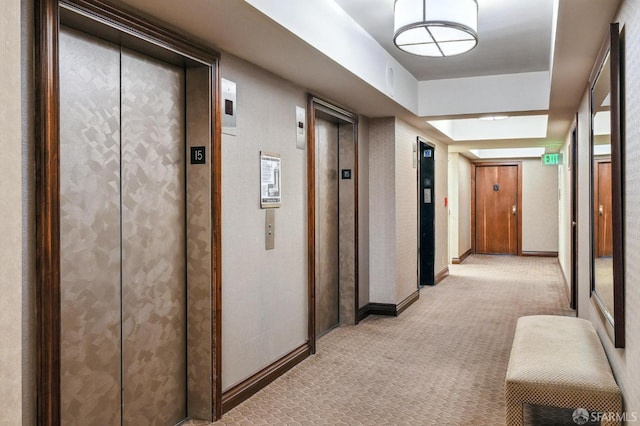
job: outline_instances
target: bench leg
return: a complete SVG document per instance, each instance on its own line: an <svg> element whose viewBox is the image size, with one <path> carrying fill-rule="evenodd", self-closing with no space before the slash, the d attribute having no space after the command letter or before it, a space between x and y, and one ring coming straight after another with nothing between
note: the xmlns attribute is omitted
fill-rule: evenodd
<svg viewBox="0 0 640 426"><path fill-rule="evenodd" d="M620 426L621 424L621 422L617 420L613 419L609 420L604 420L604 418L601 422L601 426Z"/></svg>
<svg viewBox="0 0 640 426"><path fill-rule="evenodd" d="M511 402L506 402L506 426L523 426L523 405L521 402L517 403Z"/></svg>

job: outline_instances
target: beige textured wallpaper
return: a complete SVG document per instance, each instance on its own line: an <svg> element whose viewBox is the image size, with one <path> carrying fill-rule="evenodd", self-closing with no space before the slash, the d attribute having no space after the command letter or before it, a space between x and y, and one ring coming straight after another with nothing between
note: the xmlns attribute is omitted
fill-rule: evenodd
<svg viewBox="0 0 640 426"><path fill-rule="evenodd" d="M358 161L359 165L358 169L359 179L358 184L359 204L358 209L359 219L359 259L359 275L358 279L359 283L359 306L362 307L369 303L370 296L369 285L369 244L370 240L369 231L369 127L369 120L365 116L360 116L358 126Z"/></svg>
<svg viewBox="0 0 640 426"><path fill-rule="evenodd" d="M413 167L413 146L418 136L423 136L419 131L401 120L393 118L371 119L369 128L370 136L369 168L370 178L370 302L398 304L417 290L417 169ZM448 208L444 207L444 197L447 197L447 172L448 154L446 145L437 143L435 157L435 211L436 233L435 268L436 275L445 270L448 264Z"/></svg>
<svg viewBox="0 0 640 426"><path fill-rule="evenodd" d="M459 200L459 182L460 178L459 173L459 153L448 153L448 194L450 198L449 201L449 259L459 258L459 236L458 238L459 228L458 208Z"/></svg>
<svg viewBox="0 0 640 426"><path fill-rule="evenodd" d="M563 156L565 160L563 165L558 167L558 186L559 192L558 215L558 259L566 279L567 287L571 282L571 185L571 174L576 171L569 170L569 144L572 137L570 132L562 149Z"/></svg>
<svg viewBox="0 0 640 426"><path fill-rule="evenodd" d="M556 167L543 165L539 159L527 159L522 161L523 168L522 175L522 221L522 251L554 252L558 251L558 231L557 227L558 207L558 172Z"/></svg>
<svg viewBox="0 0 640 426"><path fill-rule="evenodd" d="M34 124L35 118L32 113L35 109L34 61L32 48L34 41L34 3L29 1L22 1L21 20L22 83L22 218L22 257L23 261L22 278L22 425L29 426L36 424L36 390L35 311L35 206L35 140Z"/></svg>
<svg viewBox="0 0 640 426"><path fill-rule="evenodd" d="M623 392L625 410L640 417L640 282L640 220L640 198L637 184L640 180L640 99L637 95L640 88L640 5L636 0L624 0L614 21L620 22L625 28L626 61L625 124L625 143L624 147L625 163L624 191L625 201L625 295L626 345L625 349L615 349L605 330L602 322L589 299L589 275L590 255L588 238L581 238L589 233L589 125L588 92L584 97L579 110L579 233L581 237L579 241L579 314L593 322L598 331L613 369L617 381ZM602 34L603 41L606 34Z"/></svg>
<svg viewBox="0 0 640 426"><path fill-rule="evenodd" d="M396 304L401 302L417 290L417 272L418 222L417 181L417 168L413 168L413 159L415 154L413 149L418 133L415 129L402 121L396 119L395 146L395 175L396 247L397 265L396 274ZM435 154L436 161L444 153L436 149ZM436 227L436 234L439 234L440 229ZM439 195L436 187L436 201Z"/></svg>
<svg viewBox="0 0 640 426"><path fill-rule="evenodd" d="M304 90L253 65L224 53L221 60L221 77L237 83L237 136L223 135L222 140L222 337L222 385L225 390L242 381L307 341L307 253L306 150L296 149L295 106L306 107L306 94ZM259 154L261 150L282 155L282 206L275 211L275 250L265 250L265 211L259 208Z"/></svg>
<svg viewBox="0 0 640 426"><path fill-rule="evenodd" d="M450 256L449 261L453 258L459 258L466 252L471 249L471 164L469 160L459 153L448 153L448 185L449 207L449 250Z"/></svg>
<svg viewBox="0 0 640 426"><path fill-rule="evenodd" d="M471 162L465 157L461 155L458 158L458 217L459 221L458 238L458 256L462 255L466 252L471 249Z"/></svg>
<svg viewBox="0 0 640 426"><path fill-rule="evenodd" d="M370 120L369 133L369 193L370 263L370 279L369 284L370 296L370 302L383 303L397 303L396 298L396 233L395 182L395 118L379 118Z"/></svg>
<svg viewBox="0 0 640 426"><path fill-rule="evenodd" d="M0 182L0 196L3 200L0 204L0 233L2 240L0 247L0 309L0 376L0 425L22 425L22 270L22 212L18 206L22 205L22 124L21 109L22 105L21 78L21 2L17 0L7 0L3 2L0 18L0 75L0 144L3 154L0 158L0 168L2 175Z"/></svg>

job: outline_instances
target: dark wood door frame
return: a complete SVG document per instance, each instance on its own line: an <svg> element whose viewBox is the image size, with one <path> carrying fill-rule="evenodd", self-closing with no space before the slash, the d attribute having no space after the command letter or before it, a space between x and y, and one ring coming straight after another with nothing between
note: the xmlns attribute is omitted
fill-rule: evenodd
<svg viewBox="0 0 640 426"><path fill-rule="evenodd" d="M518 193L517 198L517 218L518 222L517 235L517 255L522 257L522 172L522 161L484 162L476 161L471 163L471 233L472 253L476 254L476 172L476 168L481 167L510 166L516 166L518 171L518 180L517 189Z"/></svg>
<svg viewBox="0 0 640 426"><path fill-rule="evenodd" d="M59 149L60 145L59 82L59 25L62 8L92 22L91 27L99 27L108 31L124 34L123 39L143 40L156 48L171 52L210 68L212 99L211 107L212 185L212 335L213 406L215 419L222 415L220 370L221 302L221 131L219 99L219 54L160 26L98 0L35 0L36 31L36 143L36 323L36 354L37 420L39 425L59 425L61 417L60 396L60 339L61 335L60 276L60 236Z"/></svg>
<svg viewBox="0 0 640 426"><path fill-rule="evenodd" d="M577 277L578 267L578 257L577 253L578 247L578 240L579 236L577 231L578 211L578 188L577 184L578 168L578 135L577 116L573 126L571 141L571 145L569 148L569 153L570 157L569 162L570 171L571 203L570 223L571 231L571 282L570 307L576 310L576 316L578 313L578 281Z"/></svg>
<svg viewBox="0 0 640 426"><path fill-rule="evenodd" d="M308 196L307 200L308 206L307 222L308 232L308 337L310 353L314 354L316 350L316 316L315 301L316 239L316 210L315 205L316 193L315 122L316 112L320 111L345 122L353 125L354 138L353 169L351 173L354 185L354 307L355 323L358 324L359 298L359 266L358 255L359 251L358 190L358 116L327 101L310 94L308 98L307 117L307 188Z"/></svg>

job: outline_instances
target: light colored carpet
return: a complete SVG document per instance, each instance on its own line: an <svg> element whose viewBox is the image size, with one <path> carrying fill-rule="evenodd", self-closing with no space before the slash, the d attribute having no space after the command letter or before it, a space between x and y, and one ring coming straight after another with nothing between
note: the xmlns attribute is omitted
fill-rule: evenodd
<svg viewBox="0 0 640 426"><path fill-rule="evenodd" d="M574 315L569 308L557 259L546 258L475 255L469 258L461 265L450 265L450 276L434 287L421 289L420 299L398 317L369 316L357 326L341 326L319 339L316 353L245 402L227 413L216 425L316 424L341 425L504 425L504 381L516 320L522 315L541 314ZM193 425L203 425L208 423L189 422Z"/></svg>

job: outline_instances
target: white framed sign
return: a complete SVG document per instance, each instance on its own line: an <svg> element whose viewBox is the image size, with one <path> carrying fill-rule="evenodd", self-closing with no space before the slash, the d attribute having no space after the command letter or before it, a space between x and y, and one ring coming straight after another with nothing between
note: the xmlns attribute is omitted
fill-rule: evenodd
<svg viewBox="0 0 640 426"><path fill-rule="evenodd" d="M260 200L261 208L275 208L280 206L281 202L281 160L280 155L261 151L260 154Z"/></svg>

